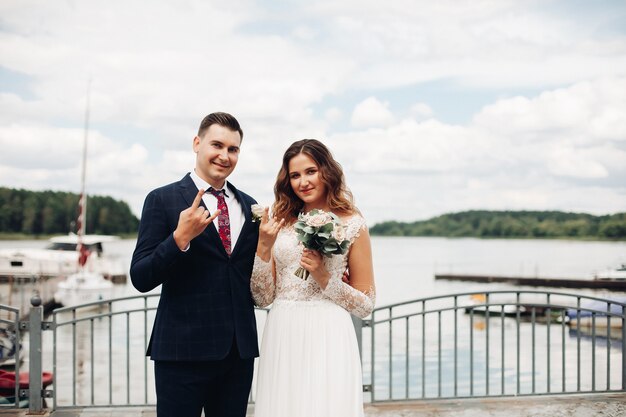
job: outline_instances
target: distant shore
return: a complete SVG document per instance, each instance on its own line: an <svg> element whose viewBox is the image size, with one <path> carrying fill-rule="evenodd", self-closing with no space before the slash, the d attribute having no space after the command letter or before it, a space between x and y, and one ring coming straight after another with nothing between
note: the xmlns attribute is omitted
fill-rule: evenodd
<svg viewBox="0 0 626 417"><path fill-rule="evenodd" d="M525 240L548 241L560 240L569 241L581 241L614 242L626 242L626 237L620 238L588 237L553 236L547 237L519 236L467 236L445 235L396 235L382 234L374 232L373 233L370 228L370 234L372 237L393 238L437 238L460 239L470 239L493 240Z"/></svg>
<svg viewBox="0 0 626 417"><path fill-rule="evenodd" d="M378 236L422 236L491 238L554 239L574 239L620 241L626 240L626 213L617 213L609 215L593 215L585 213L576 213L556 211L506 211L472 210L462 212L446 214L426 220L410 222L386 221L375 225L370 228L370 234Z"/></svg>
<svg viewBox="0 0 626 417"><path fill-rule="evenodd" d="M393 235L389 235L374 233L370 233L374 237L383 237L387 238L402 237L418 237L437 238L466 239L468 238L490 240L488 239L499 240L558 240L581 241L619 242L626 242L626 238L579 237L545 237L511 236L504 237L498 236L443 236L431 235L415 236ZM61 234L39 235L35 235L15 233L6 233L0 232L0 241L19 240L38 240L45 241L55 236L59 236ZM127 234L114 234L122 239L136 239L137 233L129 233Z"/></svg>
<svg viewBox="0 0 626 417"><path fill-rule="evenodd" d="M37 240L46 241L52 237L56 236L60 236L62 234L44 234L36 235L20 233L10 233L0 232L0 240L4 241L11 240ZM123 234L114 234L114 236L118 236L122 239L133 239L137 237L137 233L127 233Z"/></svg>

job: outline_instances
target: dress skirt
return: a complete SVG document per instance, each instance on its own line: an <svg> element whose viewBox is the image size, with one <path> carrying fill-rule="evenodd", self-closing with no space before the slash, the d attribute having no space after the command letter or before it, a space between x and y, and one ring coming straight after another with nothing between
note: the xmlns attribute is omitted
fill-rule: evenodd
<svg viewBox="0 0 626 417"><path fill-rule="evenodd" d="M257 379L257 394L255 400L255 417L363 417L362 381L361 366L356 336L350 314L346 310L329 301L323 300L305 301L275 300L265 325L260 354Z"/></svg>

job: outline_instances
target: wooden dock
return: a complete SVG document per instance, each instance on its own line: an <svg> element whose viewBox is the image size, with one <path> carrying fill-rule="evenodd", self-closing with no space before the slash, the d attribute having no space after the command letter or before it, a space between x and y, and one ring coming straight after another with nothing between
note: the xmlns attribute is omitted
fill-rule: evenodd
<svg viewBox="0 0 626 417"><path fill-rule="evenodd" d="M557 278L523 277L498 276L492 275L447 274L435 274L435 279L440 280L463 281L479 283L503 283L511 285L537 287L557 287L566 288L607 289L617 291L626 291L626 280L585 279Z"/></svg>

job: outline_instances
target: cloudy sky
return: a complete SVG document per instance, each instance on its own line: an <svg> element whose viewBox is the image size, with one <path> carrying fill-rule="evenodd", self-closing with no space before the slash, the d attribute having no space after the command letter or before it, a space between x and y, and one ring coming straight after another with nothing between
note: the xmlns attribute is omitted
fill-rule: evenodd
<svg viewBox="0 0 626 417"><path fill-rule="evenodd" d="M348 183L370 224L385 220L418 220L449 212L471 209L528 209L578 211L600 214L626 211L626 5L623 1L537 0L443 0L433 1L407 0L227 1L60 1L1 0L0 5L0 186L42 190L79 191L87 89L91 79L87 192L124 199L139 216L146 193L154 187L177 180L193 167L192 139L203 116L213 111L227 111L239 118L245 133L241 156L231 181L267 205L273 200L272 186L283 152L294 139L319 138L329 146L344 168Z"/></svg>

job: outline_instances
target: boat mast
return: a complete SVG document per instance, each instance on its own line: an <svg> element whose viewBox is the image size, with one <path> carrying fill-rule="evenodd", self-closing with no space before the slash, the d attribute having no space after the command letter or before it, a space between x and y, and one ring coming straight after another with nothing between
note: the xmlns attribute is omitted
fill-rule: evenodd
<svg viewBox="0 0 626 417"><path fill-rule="evenodd" d="M82 270L87 260L88 252L83 245L83 237L85 233L86 225L87 196L85 192L86 172L87 147L88 141L90 98L90 92L91 80L89 78L87 90L85 114L84 135L82 160L81 189L79 199L77 230L77 249L79 256L79 265Z"/></svg>

